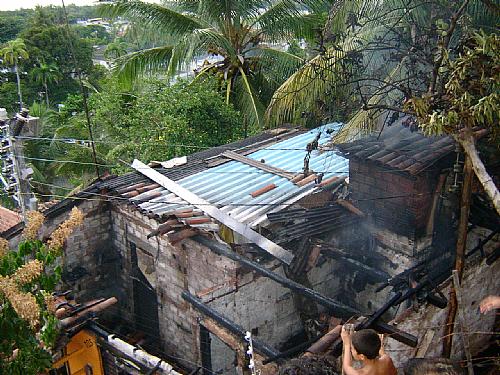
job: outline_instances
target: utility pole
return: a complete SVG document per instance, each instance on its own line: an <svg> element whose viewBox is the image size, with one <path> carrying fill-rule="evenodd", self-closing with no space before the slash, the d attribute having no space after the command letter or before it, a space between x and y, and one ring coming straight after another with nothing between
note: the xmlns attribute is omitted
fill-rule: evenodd
<svg viewBox="0 0 500 375"><path fill-rule="evenodd" d="M36 210L36 199L31 191L29 182L33 173L32 168L28 167L25 162L24 151L24 143L22 139L15 138L20 135L27 136L33 136L38 134L38 118L29 116L28 112L25 108L13 118L9 120L5 109L0 107L0 157L2 165L0 180L3 186L3 190L16 201L21 211L23 218L26 219L26 214L28 210Z"/></svg>

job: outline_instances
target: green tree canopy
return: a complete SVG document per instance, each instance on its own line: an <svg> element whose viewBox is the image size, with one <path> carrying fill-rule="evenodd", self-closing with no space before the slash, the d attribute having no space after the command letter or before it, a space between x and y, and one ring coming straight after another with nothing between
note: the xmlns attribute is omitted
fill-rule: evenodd
<svg viewBox="0 0 500 375"><path fill-rule="evenodd" d="M44 90L46 101L46 105L48 109L49 106L49 101L48 84L57 83L62 77L57 66L53 64L40 63L40 65L34 68L30 71L30 75L35 82L41 84Z"/></svg>
<svg viewBox="0 0 500 375"><path fill-rule="evenodd" d="M148 3L136 0L116 0L110 5L103 5L103 14L110 16L123 16L133 21L139 21L143 27L154 28L157 33L164 33L175 39L173 44L142 50L125 55L117 61L116 70L120 78L130 80L140 74L160 71L172 76L181 70L188 70L194 58L213 54L218 60L201 66L197 75L203 75L207 73L218 74L225 87L227 102L231 100L248 118L251 124L258 127L262 126L262 117L263 111L275 88L301 64L302 60L296 56L276 48L270 48L273 43L282 42L295 37L312 37L321 19L321 12L326 11L330 1L324 0L297 1L293 0L236 0L230 1L208 0L182 0L166 2L162 5Z"/></svg>
<svg viewBox="0 0 500 375"><path fill-rule="evenodd" d="M386 110L390 108L401 108L405 99L428 91L432 77L440 76L437 82L440 88L446 71L438 69L438 74L432 74L439 59L440 44L447 43L446 52L453 56L463 37L480 28L492 30L497 22L498 8L492 2L474 1L451 2L440 0L427 1L423 0L355 0L334 2L324 29L322 43L317 49L321 52L309 61L285 82L275 93L266 114L271 125L287 122L303 122L304 113L313 115L316 123L323 121L348 121L347 129L352 129L351 136L381 126L387 116ZM452 38L445 37L453 24ZM456 15L460 22L452 22Z"/></svg>

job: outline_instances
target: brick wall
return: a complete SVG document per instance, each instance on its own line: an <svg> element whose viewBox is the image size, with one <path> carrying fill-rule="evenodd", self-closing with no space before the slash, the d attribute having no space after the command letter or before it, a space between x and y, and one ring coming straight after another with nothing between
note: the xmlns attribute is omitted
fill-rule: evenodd
<svg viewBox="0 0 500 375"><path fill-rule="evenodd" d="M137 247L150 253L154 259L153 266L156 279L155 286L158 309L159 330L158 335L159 343L162 351L177 358L180 363L189 368L200 362L199 343L199 330L197 318L199 314L186 302L181 297L182 291L187 290L193 294L200 292L206 293L211 290L215 293L224 293L234 288L237 265L233 262L216 254L193 241L185 241L181 244L172 247L166 236L147 239L147 235L159 225L155 221L124 205L112 208L112 221L113 243L118 250L124 262L121 280L127 291L127 296L122 314L124 319L132 323L137 320L133 296L133 284L130 276L133 271L131 261L130 242L136 243Z"/></svg>
<svg viewBox="0 0 500 375"><path fill-rule="evenodd" d="M432 203L432 194L438 179L435 175L423 173L417 176L413 176L388 169L367 161L360 161L353 158L350 162L350 189L353 199L361 210L372 217L375 224L407 237L414 239L422 235L427 224Z"/></svg>
<svg viewBox="0 0 500 375"><path fill-rule="evenodd" d="M63 278L58 288L63 291L71 290L77 301L86 301L98 298L116 296L119 300L124 291L116 281L120 272L120 265L110 240L110 232L111 234L109 205L106 201L90 200L79 203L78 208L84 213L84 220L82 225L74 230L66 242L64 250L64 256L60 259L63 266ZM69 217L69 210L55 217L46 219L39 233L39 238L46 239L64 221ZM21 233L9 241L14 249L21 239Z"/></svg>
<svg viewBox="0 0 500 375"><path fill-rule="evenodd" d="M134 314L133 286L129 276L131 272L129 243L134 242L140 247L152 254L154 262L159 323L159 337L162 351L177 358L187 367L193 367L193 363L201 363L198 320L204 317L181 298L181 294L184 289L200 297L204 302L224 316L248 330L253 330L259 339L277 348L293 335L302 329L302 324L296 310L291 291L271 280L243 270L236 262L220 256L196 242L188 239L173 247L165 237L146 239L147 235L159 224L124 205L112 209L112 237L114 246L118 249L124 261L121 283L127 288L127 296L122 314L125 320L133 321L137 318ZM339 292L339 281L333 275L334 264L333 260L327 260L309 272L309 278L315 290L333 298ZM233 356L231 349L215 340L211 348L213 364L224 367L232 362ZM276 261L265 266L283 275L281 265Z"/></svg>

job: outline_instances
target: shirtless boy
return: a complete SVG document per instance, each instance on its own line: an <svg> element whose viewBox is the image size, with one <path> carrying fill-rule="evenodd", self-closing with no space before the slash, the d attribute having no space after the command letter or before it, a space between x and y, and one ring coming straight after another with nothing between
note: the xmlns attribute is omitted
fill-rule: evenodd
<svg viewBox="0 0 500 375"><path fill-rule="evenodd" d="M397 375L397 371L390 357L384 353L379 336L376 332L370 329L365 329L354 332L351 336L343 326L341 334L344 346L343 369L345 375ZM352 358L363 362L363 367L359 369L355 369L352 365Z"/></svg>

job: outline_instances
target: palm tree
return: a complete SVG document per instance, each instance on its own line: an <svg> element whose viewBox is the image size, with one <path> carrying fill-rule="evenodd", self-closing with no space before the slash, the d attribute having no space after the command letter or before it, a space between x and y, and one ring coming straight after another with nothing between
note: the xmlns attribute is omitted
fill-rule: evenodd
<svg viewBox="0 0 500 375"><path fill-rule="evenodd" d="M26 46L23 40L19 38L8 42L7 42L5 47L0 50L0 55L3 61L7 65L14 66L15 71L16 75L18 92L20 110L22 110L23 106L21 89L19 71L18 67L19 59L28 59L29 55L26 50Z"/></svg>
<svg viewBox="0 0 500 375"><path fill-rule="evenodd" d="M300 122L302 114L320 112L326 100L344 97L346 102L357 103L357 110L347 115L345 128L335 137L337 141L342 142L371 131L384 122L391 108L401 108L405 99L427 91L432 69L435 63L435 48L446 33L451 17L460 5L449 6L449 2L417 0L411 2L404 0L354 0L333 3L325 28L325 39L332 39L330 46L306 63L284 82L275 92L266 113L266 118L271 125L287 122ZM471 28L487 28L495 25L496 17L484 1L459 2L465 5L465 15L457 27L458 35L463 35ZM451 42L456 47L459 38L455 37Z"/></svg>
<svg viewBox="0 0 500 375"><path fill-rule="evenodd" d="M215 62L206 61L197 71L197 79L207 74L214 74L219 76L225 90L227 103L231 102L246 115L251 125L261 128L264 109L272 94L282 81L303 63L302 59L286 52L270 47L272 43L287 41L295 37L314 37L316 27L322 19L320 13L328 11L331 0L187 0L168 1L163 5L148 3L137 0L116 0L111 4L102 5L103 15L114 17L123 16L175 39L175 43L158 47L153 47L128 54L118 59L115 70L122 79L130 80L140 74L162 71L171 76L182 70L188 70L190 65L196 57L210 55L217 57Z"/></svg>
<svg viewBox="0 0 500 375"><path fill-rule="evenodd" d="M52 83L56 83L62 78L62 74L60 73L59 69L56 65L52 64L41 63L38 67L33 68L30 73L31 78L36 82L42 85L44 89L45 93L46 105L48 109L49 107L48 84Z"/></svg>

